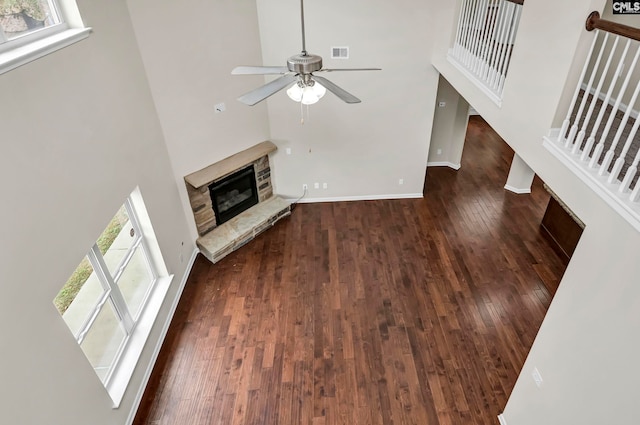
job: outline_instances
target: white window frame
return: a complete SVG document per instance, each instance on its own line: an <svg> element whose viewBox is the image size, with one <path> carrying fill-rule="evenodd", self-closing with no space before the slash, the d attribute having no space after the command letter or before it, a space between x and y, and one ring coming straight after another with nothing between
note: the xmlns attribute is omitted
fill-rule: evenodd
<svg viewBox="0 0 640 425"><path fill-rule="evenodd" d="M118 408L159 313L172 282L174 276L168 273L147 213L139 188L136 188L123 203L134 232L134 239L116 268L110 271L97 244L93 245L86 256L104 291L88 313L85 321L81 328L73 333L79 347L102 309L109 303L125 335L104 379L103 384L113 402L113 409ZM140 248L149 277L151 281L137 311L131 313L117 283Z"/></svg>
<svg viewBox="0 0 640 425"><path fill-rule="evenodd" d="M77 42L89 36L92 28L84 27L74 0L47 0L55 10L61 22L32 32L9 41L0 27L0 74L4 73Z"/></svg>
<svg viewBox="0 0 640 425"><path fill-rule="evenodd" d="M81 345L85 337L92 327L96 319L106 304L110 303L125 335L124 339L117 353L110 366L109 371L103 382L105 386L109 385L114 371L117 367L122 353L126 348L128 341L134 330L146 302L147 297L155 285L159 274L154 268L151 260L149 248L143 236L136 212L129 197L123 204L134 232L134 239L119 264L114 271L110 271L97 244L93 245L87 256L95 274L103 288L104 292L93 307L84 324L74 335L78 344ZM127 304L118 284L120 278L132 259L139 247L143 255L145 265L151 280L151 282L137 312L131 312Z"/></svg>

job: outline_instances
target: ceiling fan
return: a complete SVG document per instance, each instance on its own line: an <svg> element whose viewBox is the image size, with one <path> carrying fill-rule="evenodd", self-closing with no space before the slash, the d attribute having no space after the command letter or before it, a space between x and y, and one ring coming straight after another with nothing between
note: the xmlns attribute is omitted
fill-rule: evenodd
<svg viewBox="0 0 640 425"><path fill-rule="evenodd" d="M239 97L238 100L248 105L253 106L288 86L287 94L293 100L306 105L316 103L328 90L347 103L361 103L360 99L323 77L314 74L314 72L357 71L367 71L382 70L378 68L368 68L330 69L322 68L322 56L307 53L305 43L304 0L300 0L302 43L302 49L301 53L290 57L287 61L287 66L239 66L232 70L232 75L283 75L278 78Z"/></svg>

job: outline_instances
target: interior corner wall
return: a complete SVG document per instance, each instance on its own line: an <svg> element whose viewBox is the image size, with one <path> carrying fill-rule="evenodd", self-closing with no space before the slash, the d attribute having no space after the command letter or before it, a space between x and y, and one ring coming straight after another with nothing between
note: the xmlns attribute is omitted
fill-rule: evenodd
<svg viewBox="0 0 640 425"><path fill-rule="evenodd" d="M302 184L309 184L308 201L387 198L422 195L438 78L429 60L432 36L432 1L404 0L399 2L355 0L351 1L326 0L305 3L307 51L322 56L325 68L347 68L380 67L383 71L339 72L324 73L325 77L362 100L359 104L346 104L329 92L317 103L306 108L288 98L284 91L277 93L267 100L272 141L280 147L273 157L276 192L289 198L298 198L302 193ZM266 65L284 65L287 58L300 52L301 45L299 5L289 0L257 0L263 60ZM348 46L351 52L348 60L331 59L331 46ZM291 150L290 156L285 153L286 147ZM314 189L314 183L319 183L319 189Z"/></svg>
<svg viewBox="0 0 640 425"><path fill-rule="evenodd" d="M187 261L181 262L180 256L188 260L196 246L190 241L188 224L182 209L168 154L124 0L101 1L79 0L78 6L84 22L94 30L86 39L0 75L0 127L2 150L0 157L0 179L3 183L0 236L0 280L3 292L0 298L0 333L2 340L0 375L0 424L21 424L112 425L126 423L157 345L161 342L161 329L169 318L172 303L179 295L180 283L187 272ZM110 397L53 304L54 298L126 198L138 185L141 192L169 272L175 276L159 315L119 408L114 410Z"/></svg>
<svg viewBox="0 0 640 425"><path fill-rule="evenodd" d="M265 83L263 76L231 76L231 70L237 65L261 65L262 60L255 0L232 1L216 0L207 1L187 0L176 2L160 2L153 0L127 0L134 29L165 138L184 210L190 220L192 240L196 239L197 235L183 177L238 152L269 139L270 135L266 103L251 107L237 101L237 97ZM224 102L226 111L217 113L214 106Z"/></svg>
<svg viewBox="0 0 640 425"><path fill-rule="evenodd" d="M469 105L449 83L440 75L436 102L428 161L428 166L448 166L455 168L460 166L464 146L469 115ZM441 102L444 102L444 106L440 106Z"/></svg>

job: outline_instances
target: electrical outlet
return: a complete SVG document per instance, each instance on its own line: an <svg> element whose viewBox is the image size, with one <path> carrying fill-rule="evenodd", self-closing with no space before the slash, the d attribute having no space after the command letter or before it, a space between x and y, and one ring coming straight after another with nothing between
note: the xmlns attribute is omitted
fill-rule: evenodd
<svg viewBox="0 0 640 425"><path fill-rule="evenodd" d="M291 155L291 148L286 148L286 150L285 150L287 155Z"/></svg>
<svg viewBox="0 0 640 425"><path fill-rule="evenodd" d="M215 110L215 113L220 113L225 111L226 110L226 106L225 103L219 103L214 106Z"/></svg>
<svg viewBox="0 0 640 425"><path fill-rule="evenodd" d="M314 185L314 189L318 189L320 188L320 184L317 182L315 182Z"/></svg>
<svg viewBox="0 0 640 425"><path fill-rule="evenodd" d="M438 104L439 107L442 108L446 106L446 102L444 101L440 101Z"/></svg>
<svg viewBox="0 0 640 425"><path fill-rule="evenodd" d="M323 183L322 187L324 188L322 189L327 189L328 187L327 183L325 183L327 182Z"/></svg>
<svg viewBox="0 0 640 425"><path fill-rule="evenodd" d="M442 149L437 149L437 155L441 155L442 153Z"/></svg>
<svg viewBox="0 0 640 425"><path fill-rule="evenodd" d="M308 186L307 184L303 184L302 187L304 192L307 192L308 190Z"/></svg>
<svg viewBox="0 0 640 425"><path fill-rule="evenodd" d="M404 179L402 178L400 178L398 182L399 185L403 185L404 183Z"/></svg>

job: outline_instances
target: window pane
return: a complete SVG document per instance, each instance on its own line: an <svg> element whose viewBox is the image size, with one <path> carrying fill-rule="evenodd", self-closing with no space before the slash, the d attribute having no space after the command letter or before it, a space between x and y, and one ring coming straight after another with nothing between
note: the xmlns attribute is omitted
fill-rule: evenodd
<svg viewBox="0 0 640 425"><path fill-rule="evenodd" d="M126 336L110 302L106 302L102 308L81 344L81 348L103 383L104 383L112 366L118 355Z"/></svg>
<svg viewBox="0 0 640 425"><path fill-rule="evenodd" d="M138 247L117 283L124 298L128 308L135 321L138 316L140 308L153 282L153 276L150 271L147 261L141 246Z"/></svg>
<svg viewBox="0 0 640 425"><path fill-rule="evenodd" d="M103 298L105 291L93 269L87 257L85 257L62 288L54 300L54 304L64 319L73 334L77 337L88 321L93 315L97 306L99 301Z"/></svg>
<svg viewBox="0 0 640 425"><path fill-rule="evenodd" d="M36 31L60 23L61 21L54 4L53 0L0 0L0 25L4 31L6 37L10 40Z"/></svg>
<svg viewBox="0 0 640 425"><path fill-rule="evenodd" d="M130 221L126 210L123 205L118 211L96 242L101 253L103 254L104 260L111 275L115 277L116 273L124 258L132 247L137 237Z"/></svg>

